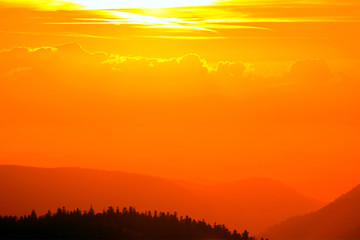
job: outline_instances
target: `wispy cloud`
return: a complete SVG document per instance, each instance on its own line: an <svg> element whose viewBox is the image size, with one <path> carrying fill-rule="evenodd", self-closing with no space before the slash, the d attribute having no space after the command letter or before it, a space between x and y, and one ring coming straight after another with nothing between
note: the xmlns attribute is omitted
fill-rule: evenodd
<svg viewBox="0 0 360 240"><path fill-rule="evenodd" d="M90 33L79 33L79 36L96 37L100 38L103 34L108 38L124 38L132 36L187 39L215 39L244 37L244 31L254 33L267 31L268 33L276 31L267 23L306 23L310 22L323 23L360 23L360 5L359 1L349 0L342 1L334 0L298 1L290 0L273 0L267 1L261 0L249 1L221 0L171 1L171 4L166 1L106 1L61 1L53 0L48 2L39 0L23 1L18 1L17 5L8 0L0 0L0 4L11 6L31 6L36 7L42 11L55 8L73 13L54 18L44 18L41 24L64 25L113 25L126 27L127 31L115 31L104 34ZM255 37L260 34L251 35L247 37ZM38 7L42 4L49 7ZM143 29L134 31L128 29Z"/></svg>

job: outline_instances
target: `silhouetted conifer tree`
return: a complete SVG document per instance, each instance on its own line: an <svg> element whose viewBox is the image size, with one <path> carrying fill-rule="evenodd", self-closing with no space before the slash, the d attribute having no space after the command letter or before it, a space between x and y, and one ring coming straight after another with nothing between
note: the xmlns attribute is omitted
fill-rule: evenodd
<svg viewBox="0 0 360 240"><path fill-rule="evenodd" d="M116 212L111 205L107 210L96 214L92 206L88 212L77 209L73 211L67 211L65 207L57 209L56 213L52 214L50 211L44 215L38 217L33 209L29 216L24 216L19 218L12 216L0 217L0 239L136 239L217 239L250 240L249 233L245 230L243 234L239 234L235 229L232 233L224 225L220 225L216 223L212 226L204 221L197 221L187 216L178 218L177 213L168 213L154 211L154 215L149 211L141 213L136 211L135 207L124 208L122 212L116 207Z"/></svg>
<svg viewBox="0 0 360 240"><path fill-rule="evenodd" d="M242 235L242 239L245 240L249 240L250 239L249 234L250 233L246 230L245 230Z"/></svg>

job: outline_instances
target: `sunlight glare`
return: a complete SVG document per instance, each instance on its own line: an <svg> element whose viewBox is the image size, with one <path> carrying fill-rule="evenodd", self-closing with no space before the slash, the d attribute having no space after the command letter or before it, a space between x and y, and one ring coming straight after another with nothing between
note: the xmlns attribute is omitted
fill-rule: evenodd
<svg viewBox="0 0 360 240"><path fill-rule="evenodd" d="M129 1L119 0L101 0L103 1L95 0L71 0L72 3L79 4L86 9L118 9L141 8L164 8L181 7L200 6L212 4L213 0L174 0L170 1L166 0L133 0Z"/></svg>

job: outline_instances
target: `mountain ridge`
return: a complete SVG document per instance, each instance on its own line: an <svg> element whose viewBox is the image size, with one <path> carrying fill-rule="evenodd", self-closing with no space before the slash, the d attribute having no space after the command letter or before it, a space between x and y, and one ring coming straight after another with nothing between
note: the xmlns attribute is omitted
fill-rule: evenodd
<svg viewBox="0 0 360 240"><path fill-rule="evenodd" d="M194 184L182 184L173 180L159 177L119 171L113 171L70 167L42 168L8 165L1 165L0 170L0 193L3 197L0 201L0 215L18 215L29 214L32 209L36 209L41 214L60 206L65 206L69 209L79 208L88 209L91 205L97 210L101 210L111 205L118 206L134 206L141 210L149 209L172 212L176 211L182 215L190 215L196 218L222 222L232 228L245 228L254 233L258 232L273 224L299 212L304 213L319 207L320 203L310 200L296 191L280 182L261 179L252 185L252 180L206 186ZM253 193L248 192L253 188Z"/></svg>
<svg viewBox="0 0 360 240"><path fill-rule="evenodd" d="M347 193L339 197L329 204L316 211L303 215L292 217L284 221L269 228L260 234L260 235L272 238L281 239L360 239L360 208L359 204L360 200L360 183Z"/></svg>

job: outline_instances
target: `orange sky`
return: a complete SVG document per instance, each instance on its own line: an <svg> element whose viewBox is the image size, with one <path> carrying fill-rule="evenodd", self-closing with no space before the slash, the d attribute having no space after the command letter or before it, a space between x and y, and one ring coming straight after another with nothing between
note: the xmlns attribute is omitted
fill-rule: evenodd
<svg viewBox="0 0 360 240"><path fill-rule="evenodd" d="M0 163L42 166L76 166L106 169L116 169L174 178L213 181L227 181L249 177L268 177L282 181L313 197L328 201L359 182L360 130L359 106L360 54L360 3L356 0L328 0L306 1L277 0L217 1L206 0L186 1L114 1L109 0L95 1L54 1L34 0L28 1L0 0L0 110Z"/></svg>

